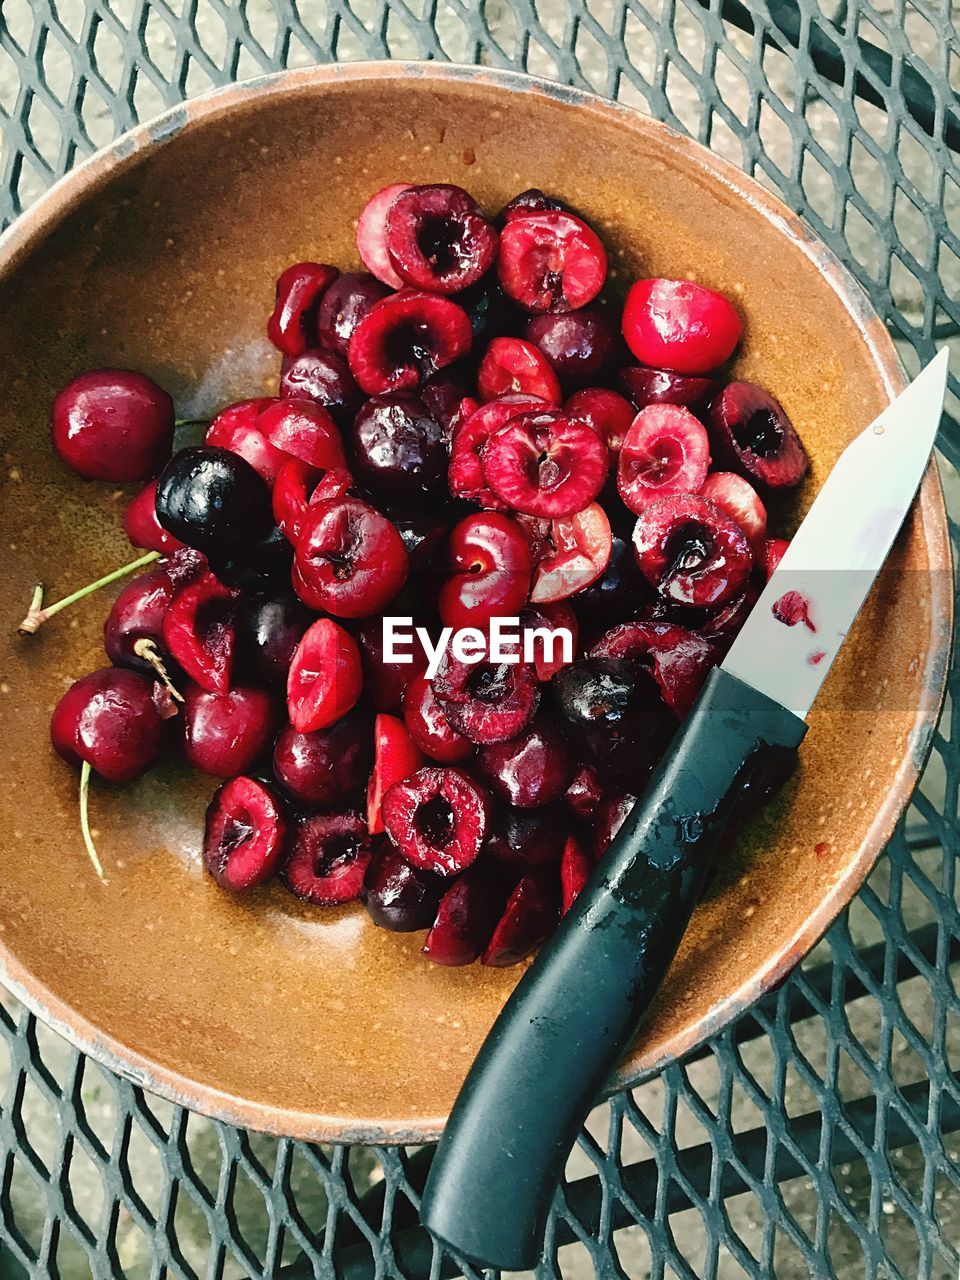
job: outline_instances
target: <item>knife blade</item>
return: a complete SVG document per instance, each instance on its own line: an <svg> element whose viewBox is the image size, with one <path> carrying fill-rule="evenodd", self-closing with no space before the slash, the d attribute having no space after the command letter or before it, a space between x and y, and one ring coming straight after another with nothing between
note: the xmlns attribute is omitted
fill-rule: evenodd
<svg viewBox="0 0 960 1280"><path fill-rule="evenodd" d="M574 904L518 984L484 1042L455 1103L435 1157L421 1203L421 1221L441 1244L472 1263L509 1270L533 1269L540 1257L546 1220L567 1156L591 1107L629 1043L671 963L699 896L718 843L746 790L762 790L787 759L792 763L806 730L804 719L901 526L927 465L942 411L948 358L945 350L842 454L721 666L713 670L653 776Z"/></svg>

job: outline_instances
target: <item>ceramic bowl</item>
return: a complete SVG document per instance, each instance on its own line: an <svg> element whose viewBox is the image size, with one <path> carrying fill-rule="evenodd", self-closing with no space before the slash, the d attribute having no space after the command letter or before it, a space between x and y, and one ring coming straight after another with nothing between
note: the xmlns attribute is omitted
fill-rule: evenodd
<svg viewBox="0 0 960 1280"><path fill-rule="evenodd" d="M695 144L621 106L516 74L432 65L374 64L295 71L211 94L134 131L79 168L22 217L0 243L0 736L6 751L0 778L0 976L5 985L71 1040L108 1066L189 1107L256 1129L322 1140L417 1141L437 1136L473 1055L522 970L441 969L420 958L421 937L377 930L359 906L312 910L273 884L236 899L219 890L200 867L201 820L214 783L169 763L124 791L94 783L93 819L110 883L93 876L79 837L76 776L49 748L48 716L68 682L104 662L100 631L110 600L96 596L27 641L13 634L38 579L53 599L131 558L120 523L127 492L77 479L52 454L47 411L57 388L78 371L102 365L142 368L174 393L181 417L207 415L228 400L275 390L279 360L263 335L277 273L299 258L358 266L353 223L368 196L391 180L464 184L491 210L531 184L556 193L581 211L608 243L614 276L625 286L639 275L691 276L732 295L747 321L736 374L761 382L783 401L813 459L799 504L808 503L843 447L903 385L893 346L864 296L810 231L766 191ZM878 856L916 781L941 703L950 631L948 547L939 481L929 471L915 509L812 715L798 777L725 859L650 1014L611 1087L628 1083L703 1040L785 976L853 895Z"/></svg>

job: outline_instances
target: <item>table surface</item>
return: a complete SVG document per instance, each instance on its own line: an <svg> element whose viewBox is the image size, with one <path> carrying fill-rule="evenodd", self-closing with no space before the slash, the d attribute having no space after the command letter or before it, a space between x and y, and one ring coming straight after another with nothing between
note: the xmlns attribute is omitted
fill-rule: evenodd
<svg viewBox="0 0 960 1280"><path fill-rule="evenodd" d="M896 338L909 373L960 332L960 105L960 45L947 2L808 0L241 0L4 0L0 4L0 212L6 225L72 165L138 121L213 86L288 66L364 58L429 58L523 69L619 99L681 128L752 173L807 219L862 282ZM778 1277L894 1277L954 1280L960 1272L960 898L956 878L958 754L954 670L948 704L921 789L866 888L790 980L702 1050L594 1112L571 1158L537 1277ZM248 1134L186 1112L104 1072L0 992L0 1277L321 1276L430 1278L474 1272L435 1252L417 1224L416 1201L431 1151L322 1147ZM956 384L953 380L939 447L955 545L960 495Z"/></svg>

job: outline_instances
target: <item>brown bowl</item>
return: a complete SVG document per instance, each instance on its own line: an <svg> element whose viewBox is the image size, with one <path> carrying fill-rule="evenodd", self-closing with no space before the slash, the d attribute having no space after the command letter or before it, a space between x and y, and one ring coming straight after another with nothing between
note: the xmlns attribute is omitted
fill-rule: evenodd
<svg viewBox="0 0 960 1280"><path fill-rule="evenodd" d="M842 448L903 384L893 346L863 295L809 230L755 183L693 143L623 107L516 74L431 65L371 64L299 70L209 95L131 133L71 174L16 223L0 245L0 437L2 441L0 739L8 745L0 782L4 865L0 912L0 976L10 989L85 1051L156 1092L246 1127L316 1139L417 1142L437 1136L472 1057L521 970L441 969L420 959L421 938L376 930L359 906L311 910L274 885L234 900L200 869L201 818L213 784L170 763L125 791L94 784L92 806L109 884L94 877L79 840L76 777L48 746L48 714L69 680L104 662L100 631L108 600L98 596L24 641L13 634L34 582L43 579L51 599L131 558L120 520L126 494L69 475L52 454L46 420L53 394L71 374L99 364L143 368L173 392L182 416L198 416L233 398L273 391L278 361L263 335L277 273L300 258L357 264L352 225L366 197L389 180L450 181L468 186L489 210L530 184L555 192L580 209L604 236L623 284L640 275L693 276L734 296L747 321L737 373L764 383L785 403L814 460L801 500L809 502ZM917 506L812 716L799 776L726 861L614 1086L624 1085L715 1032L790 971L859 888L911 794L942 701L951 619L947 536L940 487L931 469Z"/></svg>

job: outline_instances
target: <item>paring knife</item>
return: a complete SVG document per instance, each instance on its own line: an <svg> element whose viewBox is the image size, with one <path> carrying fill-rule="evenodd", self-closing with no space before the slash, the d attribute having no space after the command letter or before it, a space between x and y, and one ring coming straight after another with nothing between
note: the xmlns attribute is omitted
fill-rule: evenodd
<svg viewBox="0 0 960 1280"><path fill-rule="evenodd" d="M510 1270L534 1268L540 1256L546 1220L565 1161L587 1114L632 1039L675 954L704 883L717 843L745 791L761 788L772 757L792 758L806 731L804 719L904 520L929 459L942 412L949 356L945 351L843 452L721 666L713 671L653 777L574 905L518 984L485 1041L454 1106L432 1165L421 1208L422 1222L441 1243L473 1263Z"/></svg>

